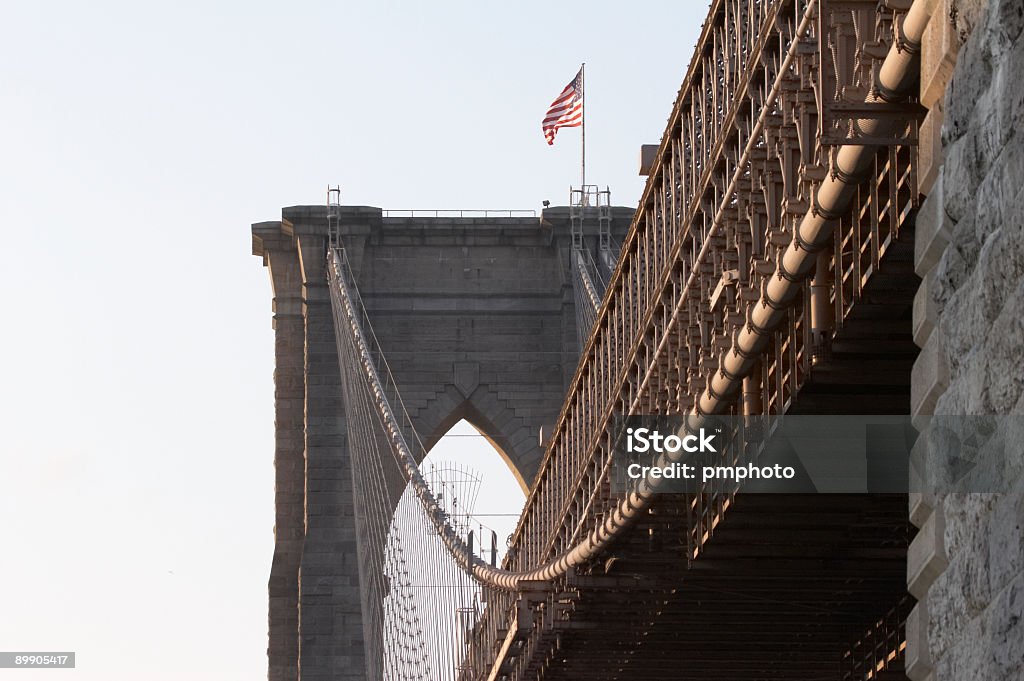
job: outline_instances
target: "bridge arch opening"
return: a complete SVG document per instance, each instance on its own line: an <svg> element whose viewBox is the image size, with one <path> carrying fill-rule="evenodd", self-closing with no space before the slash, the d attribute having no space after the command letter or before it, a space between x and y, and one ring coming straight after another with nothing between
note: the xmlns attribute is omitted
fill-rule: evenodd
<svg viewBox="0 0 1024 681"><path fill-rule="evenodd" d="M480 478L479 490L473 510L474 524L494 531L498 538L499 559L504 553L505 540L514 530L526 498L527 486L514 463L492 436L468 419L459 418L440 435L436 437L421 465L421 470L428 472L432 466L443 467L456 467L471 470ZM480 538L477 549L490 549L490 538Z"/></svg>
<svg viewBox="0 0 1024 681"><path fill-rule="evenodd" d="M392 509L381 548L370 546L363 550L380 551L376 558L382 578L376 585L380 599L363 603L372 623L364 634L373 643L371 656L386 678L454 678L466 655L467 633L472 630L486 606L487 595L457 563L422 510L421 501L411 484L406 485ZM479 427L460 417L424 444L431 446L419 467L452 530L466 542L480 559L500 564L507 550L507 540L517 524L525 498L515 466ZM379 632L390 632L391 641Z"/></svg>
<svg viewBox="0 0 1024 681"><path fill-rule="evenodd" d="M468 438L481 439L490 445L490 449L479 453L481 458L492 452L496 453L505 464L523 494L528 494L531 480L529 474L523 470L518 460L509 437L469 400L466 400L437 423L423 440L424 448L428 453L424 460L430 459L436 447L446 438L455 438L444 445L446 451L457 442ZM473 464L470 460L461 461L462 463L473 468Z"/></svg>

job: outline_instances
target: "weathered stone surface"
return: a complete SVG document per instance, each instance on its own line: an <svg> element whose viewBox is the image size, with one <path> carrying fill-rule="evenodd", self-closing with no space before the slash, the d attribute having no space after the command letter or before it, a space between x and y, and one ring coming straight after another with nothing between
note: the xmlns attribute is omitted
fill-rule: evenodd
<svg viewBox="0 0 1024 681"><path fill-rule="evenodd" d="M378 208L342 207L342 239L365 306L416 429L428 450L460 419L467 419L489 438L526 488L538 469L542 454L536 438L541 423L554 423L578 358L574 298L569 271L569 210L549 209L542 219L457 219L383 218ZM360 527L354 508L353 471L347 440L338 355L325 269L327 242L326 207L300 206L283 209L284 221L253 225L254 251L270 269L275 288L277 449L276 546L270 585L270 680L309 681L363 680L375 674L374 662L365 658L367 608L376 607L362 597L359 583ZM620 239L633 215L630 209L613 209L613 231ZM585 238L596 242L594 219Z"/></svg>
<svg viewBox="0 0 1024 681"><path fill-rule="evenodd" d="M940 175L932 186L930 195L923 201L915 222L915 270L919 276L925 277L936 267L946 250L952 236L952 223L944 209L942 180Z"/></svg>
<svg viewBox="0 0 1024 681"><path fill-rule="evenodd" d="M363 651L361 629L354 630L345 626L350 617L361 612L358 563L350 558L356 547L351 468L342 403L342 391L332 312L326 282L326 236L307 225L293 223L302 274L303 306L305 326L305 474L306 478L305 519L305 537L299 572L300 598L300 678L305 680L365 679L368 671ZM330 662L337 656L344 656L352 661L345 669L334 669ZM347 552L338 554L338 546L347 547Z"/></svg>
<svg viewBox="0 0 1024 681"><path fill-rule="evenodd" d="M957 65L950 80L946 93L945 122L943 129L943 142L948 145L964 136L967 132L976 103L983 98L987 91L992 79L991 55L986 44L981 38L981 34L974 34L975 39L967 41L960 50L957 56Z"/></svg>
<svg viewBox="0 0 1024 681"><path fill-rule="evenodd" d="M978 131L969 130L951 142L944 144L943 156L944 162L942 173L945 179L944 190L945 213L955 222L959 222L969 215L973 215L976 205L976 194L979 183L984 174L984 160L979 150ZM944 130L949 128L948 114Z"/></svg>
<svg viewBox="0 0 1024 681"><path fill-rule="evenodd" d="M1018 473L1018 482L1008 493L997 501L990 522L991 540L988 547L990 571L989 579L992 589L996 592L1003 590L1010 582L1018 578L1024 571L1024 478L1020 478ZM1024 450L1016 450L1021 452L1024 457Z"/></svg>
<svg viewBox="0 0 1024 681"><path fill-rule="evenodd" d="M291 238L283 234L280 221L253 225L254 253L262 256L271 276L275 335L275 528L275 546L269 581L268 648L268 678L272 681L294 681L298 675L299 647L299 593L298 576L304 538L304 405L305 393L304 322L301 311L301 271Z"/></svg>
<svg viewBox="0 0 1024 681"><path fill-rule="evenodd" d="M973 32L975 27L984 20L989 0L954 0L949 4L948 12L959 40L962 44Z"/></svg>
<svg viewBox="0 0 1024 681"><path fill-rule="evenodd" d="M941 130L944 119L942 98L932 104L929 112L921 124L919 130L918 169L918 189L921 194L929 195L936 180L939 176L943 159Z"/></svg>
<svg viewBox="0 0 1024 681"><path fill-rule="evenodd" d="M986 653L986 630L980 620L974 618L962 632L962 638L940 659L936 663L935 680L946 680L951 681L963 679L975 679L979 681L991 679L989 659Z"/></svg>
<svg viewBox="0 0 1024 681"><path fill-rule="evenodd" d="M953 0L932 0L932 19L927 26L923 36L921 54L921 68L920 101L926 107L933 110L937 103L943 98L955 65L957 53L961 44L952 15L954 4Z"/></svg>
<svg viewBox="0 0 1024 681"><path fill-rule="evenodd" d="M915 338L927 341L914 370L915 406L944 414L1011 414L1024 412L1024 230L1021 188L1024 184L1024 139L1020 133L1024 98L1024 2L1000 0L943 3L937 0L936 7L948 4L949 14L937 18L950 20L956 35L933 36L934 40L954 38L962 43L943 101L942 153L932 157L944 159L939 178L919 216L917 261L929 294L915 300ZM924 671L930 665L935 680L971 679L1004 680L1024 678L1024 469L1024 429L1017 420L1004 419L996 434L1006 442L1007 459L997 472L1005 490L1000 494L951 494L927 489L911 499L911 510L924 525L912 547L907 583L925 606L908 625L908 660ZM929 441L922 477L934 484L956 465L949 447ZM940 81L942 67L931 55L924 87ZM940 543L936 534L939 515L946 525ZM940 544L944 544L947 566L941 568ZM926 619L927 641L918 636ZM939 195L939 205L928 204Z"/></svg>
<svg viewBox="0 0 1024 681"><path fill-rule="evenodd" d="M1024 678L1024 658L1021 654L1021 641L1024 641L1024 574L1018 573L1016 579L998 594L994 600L988 614L986 625L987 639L985 649L990 665L991 677L983 677L1003 681L1009 681Z"/></svg>
<svg viewBox="0 0 1024 681"><path fill-rule="evenodd" d="M908 505L909 509L909 518L916 527L921 528L935 510L936 502L934 494L930 491L918 491L909 493ZM923 476L914 474L919 473L927 473L914 466L911 471L910 489L923 489L926 481ZM924 450L924 437L915 446L915 450L919 447ZM915 451L914 457L919 456Z"/></svg>
<svg viewBox="0 0 1024 681"><path fill-rule="evenodd" d="M911 379L911 411L913 415L924 414L931 414L939 397L949 384L948 362L945 349L941 342L941 338L936 334L932 334L922 350L913 368Z"/></svg>
<svg viewBox="0 0 1024 681"><path fill-rule="evenodd" d="M931 514L915 537L908 550L908 591L921 601L926 597L928 589L936 578L948 565L945 547L945 530L944 513L940 510Z"/></svg>
<svg viewBox="0 0 1024 681"><path fill-rule="evenodd" d="M913 681L924 681L932 671L933 665L927 639L928 612L926 603L921 602L914 607L908 616L906 623L906 636L908 643L908 651L906 659L906 674Z"/></svg>
<svg viewBox="0 0 1024 681"><path fill-rule="evenodd" d="M998 55L1013 48L1024 29L1024 6L1018 0L995 0L992 4L990 25L991 29L989 33L992 39L991 48L994 54Z"/></svg>
<svg viewBox="0 0 1024 681"><path fill-rule="evenodd" d="M931 295L931 290L935 283L928 280L934 278L934 272L930 272L920 286L915 296L913 306L913 337L915 344L919 347L923 347L935 326L938 315L937 306Z"/></svg>
<svg viewBox="0 0 1024 681"><path fill-rule="evenodd" d="M1010 294L1010 300L992 324L985 345L985 381L988 387L989 405L992 411L999 413L1008 413L1024 391L1024 351L1021 340L1024 339L1024 282L1013 288ZM1013 285L1007 282L1007 288Z"/></svg>

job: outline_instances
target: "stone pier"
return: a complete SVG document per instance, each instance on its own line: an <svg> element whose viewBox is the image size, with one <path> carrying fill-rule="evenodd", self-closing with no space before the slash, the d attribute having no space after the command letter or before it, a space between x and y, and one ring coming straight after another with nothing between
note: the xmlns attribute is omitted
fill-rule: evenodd
<svg viewBox="0 0 1024 681"><path fill-rule="evenodd" d="M461 419L466 419L490 440L526 490L543 456L537 439L541 427L555 422L579 355L570 261L571 240L568 208L550 208L537 218L392 218L375 207L340 207L342 240L369 315L416 428L428 449ZM326 277L327 211L325 205L284 208L282 220L252 225L253 249L270 271L274 299L276 415L276 542L269 586L269 680L336 681L366 679L353 490L335 337ZM633 214L631 208L613 208L612 234L621 241ZM597 241L597 216L589 216L584 237L592 247Z"/></svg>
<svg viewBox="0 0 1024 681"><path fill-rule="evenodd" d="M913 370L912 407L915 416L999 414L1024 415L1024 43L1024 4L1019 0L932 0L933 11L922 53L921 100L930 111L921 128L920 189L927 197L917 218L916 268L923 281L915 302L913 334L922 351ZM911 518L920 529L908 556L908 589L919 600L907 623L907 675L915 681L1010 681L1024 678L1024 433L1017 432L1006 448L1011 453L1000 493L949 494L935 489L911 495ZM938 468L950 465L941 451L926 451L926 467Z"/></svg>

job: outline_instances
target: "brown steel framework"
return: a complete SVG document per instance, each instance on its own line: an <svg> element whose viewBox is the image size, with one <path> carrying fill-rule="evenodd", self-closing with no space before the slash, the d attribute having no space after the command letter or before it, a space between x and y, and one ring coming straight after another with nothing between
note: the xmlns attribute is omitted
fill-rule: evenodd
<svg viewBox="0 0 1024 681"><path fill-rule="evenodd" d="M801 407L801 389L817 388L819 411L905 413L909 357L897 358L907 371L884 386L855 379L887 369L886 343L907 351L909 295L916 287L906 256L917 202L914 147L919 106L879 87L879 70L888 53L914 50L898 31L910 2L841 1L789 2L715 1L676 103L636 216L511 547L506 569L523 572L568 551L600 526L616 502L609 488L613 417L627 413L692 413L707 393L726 402L726 413L775 414ZM905 498L737 498L723 494L658 502L607 554L549 582L521 583L518 592L491 591L488 609L477 628L465 678L766 678L883 678L901 666L905 551L909 538ZM773 279L780 277L782 256L800 238L799 223L812 214L835 227L812 276L799 285L782 323L769 337L741 392L718 396L708 387ZM847 208L834 216L818 204L824 184L850 184ZM841 145L873 148L860 177L851 177L838 159ZM829 403L815 378L833 371L853 380L844 397Z"/></svg>
<svg viewBox="0 0 1024 681"><path fill-rule="evenodd" d="M452 527L417 467L422 448L356 302L341 249L331 252L331 292L348 384L362 391L368 433L412 484L427 519L458 565L482 584L486 607L472 629L462 680L589 679L902 679L903 622L911 604L905 595L905 559L911 532L905 495L759 495L712 492L655 496L657 484L646 481L619 499L609 484L616 416L637 414L762 416L786 413L907 413L910 362L910 305L917 283L910 265L917 194L915 140L920 109L913 98L917 51L929 13L923 0L715 0L710 11L615 270L610 277L552 438L502 567L482 561ZM588 282L587 262L576 260L579 282Z"/></svg>

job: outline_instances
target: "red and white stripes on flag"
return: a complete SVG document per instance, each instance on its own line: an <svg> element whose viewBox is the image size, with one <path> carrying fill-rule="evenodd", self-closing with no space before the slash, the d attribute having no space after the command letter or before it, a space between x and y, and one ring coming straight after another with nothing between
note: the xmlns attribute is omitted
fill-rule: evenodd
<svg viewBox="0 0 1024 681"><path fill-rule="evenodd" d="M549 145L553 144L556 132L559 128L568 127L578 127L582 125L583 115L583 72L582 68L576 76L563 90L551 105L544 118L542 125L544 135Z"/></svg>

